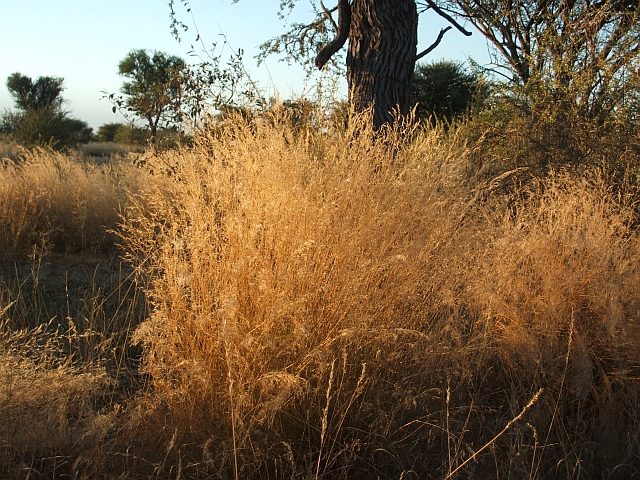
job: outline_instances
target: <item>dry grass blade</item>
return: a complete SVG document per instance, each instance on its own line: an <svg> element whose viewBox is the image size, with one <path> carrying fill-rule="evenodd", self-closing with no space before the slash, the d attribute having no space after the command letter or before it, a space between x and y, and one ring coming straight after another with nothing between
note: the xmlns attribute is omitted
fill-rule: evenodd
<svg viewBox="0 0 640 480"><path fill-rule="evenodd" d="M528 410L535 405L545 389L540 389L531 399L518 415L508 422L503 429L481 448L475 452L467 459L446 476L444 480L448 480L474 460L478 456L483 452L490 447L503 435L517 422L522 419Z"/></svg>

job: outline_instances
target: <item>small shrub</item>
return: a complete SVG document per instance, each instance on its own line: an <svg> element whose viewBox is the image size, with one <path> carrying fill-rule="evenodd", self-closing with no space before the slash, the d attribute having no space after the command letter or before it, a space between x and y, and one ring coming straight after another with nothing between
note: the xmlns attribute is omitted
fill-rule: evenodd
<svg viewBox="0 0 640 480"><path fill-rule="evenodd" d="M147 145L149 138L149 134L147 130L136 126L132 124L128 125L121 125L116 132L113 139L116 143L125 144L123 145L142 146Z"/></svg>
<svg viewBox="0 0 640 480"><path fill-rule="evenodd" d="M108 123L100 126L96 135L97 142L114 142L117 133L120 128L125 127L125 125L121 123Z"/></svg>
<svg viewBox="0 0 640 480"><path fill-rule="evenodd" d="M13 141L25 147L49 147L58 150L90 142L92 135L92 129L83 121L69 117L67 113L59 110L45 108L40 110L29 110L16 113L6 112L3 118L4 130Z"/></svg>
<svg viewBox="0 0 640 480"><path fill-rule="evenodd" d="M597 168L606 168L611 175L619 175L618 182L625 173L636 176L639 168L640 146L637 133L638 127L628 112L623 111L607 116L604 120L586 115L578 108L544 87L535 85L533 81L525 88L518 88L497 90L485 107L463 123L460 132L475 149L473 170L478 177L487 179L516 168L528 170L529 177L544 176L555 170L569 168L577 172Z"/></svg>

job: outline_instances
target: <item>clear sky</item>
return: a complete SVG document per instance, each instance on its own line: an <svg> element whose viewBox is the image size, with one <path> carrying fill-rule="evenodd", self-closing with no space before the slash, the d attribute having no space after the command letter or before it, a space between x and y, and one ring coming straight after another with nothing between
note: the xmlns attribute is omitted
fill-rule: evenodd
<svg viewBox="0 0 640 480"><path fill-rule="evenodd" d="M161 0L0 0L0 112L13 107L13 100L6 87L6 79L12 72L19 72L35 79L39 76L56 76L65 78L63 96L67 101L65 108L71 111L73 117L86 121L95 129L105 123L124 120L121 116L112 114L110 103L102 98L101 90L117 93L124 79L117 74L119 62L133 49L159 50L189 60L187 53L196 38L191 17L182 8L180 0L176 0L179 19L192 26L180 44L171 36L168 1ZM282 99L299 96L305 92L304 73L300 67L280 62L274 57L258 68L254 58L259 44L285 31L285 26L277 14L280 0L239 0L236 4L229 0L191 0L192 11L199 31L206 44L221 42L224 33L232 49L244 49L246 66L252 77L271 94L277 90ZM452 30L446 34L440 46L422 61L442 59L462 60L470 57L482 64L489 63L486 42L476 30L470 38ZM420 16L418 51L433 43L444 22L431 12ZM302 22L313 19L310 0L300 0L293 14L294 20Z"/></svg>

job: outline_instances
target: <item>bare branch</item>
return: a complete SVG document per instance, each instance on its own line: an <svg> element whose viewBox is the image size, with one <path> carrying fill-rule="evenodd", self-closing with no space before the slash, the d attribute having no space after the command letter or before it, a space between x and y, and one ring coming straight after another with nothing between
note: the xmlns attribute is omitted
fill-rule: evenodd
<svg viewBox="0 0 640 480"><path fill-rule="evenodd" d="M327 9L322 1L323 0L320 0L320 5L328 20L331 24L335 31L337 36L339 31L338 26L335 22L331 14L333 12L337 10L338 8L337 6L330 10Z"/></svg>
<svg viewBox="0 0 640 480"><path fill-rule="evenodd" d="M422 58L428 54L436 48L441 42L446 32L452 29L452 26L448 26L445 28L441 29L439 33L437 38L434 43L422 52L416 56L416 61Z"/></svg>
<svg viewBox="0 0 640 480"><path fill-rule="evenodd" d="M426 0L426 3L439 15L444 18L466 36L471 36L473 33L465 29L459 24L452 17L437 6L433 0ZM438 43L441 38L439 35L439 40L437 41Z"/></svg>

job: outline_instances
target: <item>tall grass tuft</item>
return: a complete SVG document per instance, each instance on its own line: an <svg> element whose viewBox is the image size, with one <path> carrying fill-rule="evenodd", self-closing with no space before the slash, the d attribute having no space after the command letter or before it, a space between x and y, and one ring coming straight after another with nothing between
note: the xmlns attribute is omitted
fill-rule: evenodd
<svg viewBox="0 0 640 480"><path fill-rule="evenodd" d="M637 277L633 206L620 201L593 177L590 184L565 175L540 182L540 188L508 198L492 197L496 182L472 188L465 181L467 151L454 136L447 139L437 131L415 132L400 128L379 138L366 128L324 135L308 132L296 135L283 123L273 121L250 125L240 122L198 139L195 148L157 158L156 165L171 165L171 179L127 211L124 239L132 258L149 279L153 314L134 334L145 347L145 368L154 391L142 402L130 434L146 439L136 455L154 459L152 474L262 478L450 478L459 468L471 475L497 475L503 478L564 478L611 469L624 476L638 467L637 357L632 347L637 341Z"/></svg>
<svg viewBox="0 0 640 480"><path fill-rule="evenodd" d="M182 464L197 462L197 470L241 476L265 475L330 477L373 467L380 474L421 468L422 455L408 455L406 448L425 413L422 402L438 398L445 365L461 365L461 356L450 357L451 338L437 338L458 307L441 292L456 292L458 279L454 273L460 266L450 253L475 240L458 228L466 194L460 187L458 164L466 152L438 141L437 131L408 140L410 132L394 131L378 142L371 131L294 135L285 123L272 122L256 126L236 122L232 127L198 139L197 147L157 162L174 165L172 181L145 198L144 207L128 209L124 241L152 282L153 315L135 333L147 349L145 370L153 379L152 423L168 446L175 432L182 446L170 454L186 456ZM436 377L419 375L428 368Z"/></svg>
<svg viewBox="0 0 640 480"><path fill-rule="evenodd" d="M5 160L0 167L0 247L5 254L30 252L34 247L44 251L64 252L97 252L112 251L116 236L108 231L116 228L120 210L124 205L129 188L136 190L144 184L144 175L135 173L135 168L123 161L100 165L83 160L77 155L69 155L42 149L24 150L19 161Z"/></svg>
<svg viewBox="0 0 640 480"><path fill-rule="evenodd" d="M0 417L0 470L4 478L55 478L72 475L80 464L91 465L88 471L95 471L102 444L113 426L117 411L101 408L101 397L109 392L111 382L103 367L95 363L74 365L61 343L61 338L55 333L49 331L46 324L33 329L8 330L5 315L10 306L0 306L0 363Z"/></svg>
<svg viewBox="0 0 640 480"><path fill-rule="evenodd" d="M593 477L616 467L620 468L612 478L625 478L638 470L638 378L640 358L637 347L640 341L640 273L638 264L637 205L631 200L596 172L581 177L558 173L525 189L495 225L494 239L482 252L485 258L469 289L474 307L488 324L499 366L493 373L512 391L525 392L542 386L547 392L530 432L539 448L526 454L532 476L543 477L553 470L554 476L566 478Z"/></svg>

